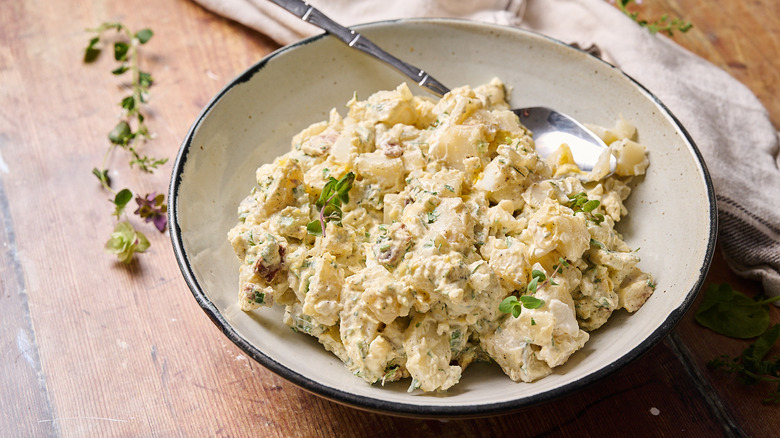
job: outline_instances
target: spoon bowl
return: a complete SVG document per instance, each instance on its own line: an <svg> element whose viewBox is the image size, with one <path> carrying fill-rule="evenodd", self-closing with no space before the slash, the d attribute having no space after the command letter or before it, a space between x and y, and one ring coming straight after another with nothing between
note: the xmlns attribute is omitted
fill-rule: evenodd
<svg viewBox="0 0 780 438"><path fill-rule="evenodd" d="M607 146L596 134L571 117L546 107L530 107L512 110L519 118L522 124L532 132L536 150L542 156L547 157L556 151L562 144L566 144L570 147L575 162L582 171L589 172L593 170L601 155ZM614 171L616 164L615 156L610 156L610 172Z"/></svg>

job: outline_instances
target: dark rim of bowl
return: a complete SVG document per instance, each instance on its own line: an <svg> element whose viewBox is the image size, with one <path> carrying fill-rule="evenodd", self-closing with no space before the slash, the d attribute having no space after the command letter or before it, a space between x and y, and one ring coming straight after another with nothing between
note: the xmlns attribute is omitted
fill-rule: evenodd
<svg viewBox="0 0 780 438"><path fill-rule="evenodd" d="M185 281L198 303L216 326L236 345L260 364L299 387L324 398L356 408L393 415L429 418L457 418L479 417L509 412L548 402L580 390L608 376L644 354L663 339L682 318L692 304L705 279L713 258L718 225L715 195L709 172L700 151L680 122L662 102L645 87L623 72L618 71L646 94L672 121L680 131L701 168L710 207L710 229L704 263L700 269L695 285L688 293L685 299L645 341L613 362L582 379L542 393L509 401L474 405L440 406L408 404L361 396L323 385L309 379L267 356L235 331L213 303L204 293L189 262L183 243L178 218L178 189L193 137L198 128L215 104L236 85L248 81L254 74L263 69L270 60L288 51L324 38L328 34L319 34L281 48L266 56L230 82L205 106L189 130L174 161L169 189L169 213L170 234L174 253ZM576 51L582 51L553 38L523 29L458 19L421 18L380 21L354 26L358 29L404 24L459 26L466 28L494 28L502 32L516 33L541 38ZM596 57L613 70L617 68Z"/></svg>

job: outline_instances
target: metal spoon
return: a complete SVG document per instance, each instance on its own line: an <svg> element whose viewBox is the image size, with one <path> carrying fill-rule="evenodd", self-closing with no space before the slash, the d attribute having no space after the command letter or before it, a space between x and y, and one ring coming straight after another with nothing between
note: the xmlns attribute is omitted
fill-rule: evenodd
<svg viewBox="0 0 780 438"><path fill-rule="evenodd" d="M564 142L570 147L574 160L582 171L590 172L594 168L600 155L608 147L601 139L570 116L545 107L530 107L511 110L519 117L522 124L532 131L537 153L546 157L553 153ZM394 57L360 34L337 23L315 8L301 0L270 0L305 21L326 31L351 47L369 54L390 65L439 97L450 91L449 89L424 71ZM617 161L610 155L610 172L614 170Z"/></svg>

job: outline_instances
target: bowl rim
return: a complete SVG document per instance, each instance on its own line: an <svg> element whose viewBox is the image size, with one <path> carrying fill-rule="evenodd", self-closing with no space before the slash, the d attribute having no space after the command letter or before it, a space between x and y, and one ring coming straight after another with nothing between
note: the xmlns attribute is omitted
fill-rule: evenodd
<svg viewBox="0 0 780 438"><path fill-rule="evenodd" d="M716 202L713 183L702 154L685 128L664 103L644 86L623 71L599 58L595 58L627 79L643 92L671 121L683 136L701 169L706 188L710 230L704 260L692 289L688 291L684 299L650 335L646 341L627 352L617 360L580 379L541 393L501 402L457 406L411 404L389 401L360 395L324 385L309 379L266 355L239 334L204 292L188 259L179 222L179 206L178 191L194 135L213 107L234 87L249 80L272 60L288 51L331 36L325 32L282 47L265 56L226 84L200 112L185 136L173 164L168 194L169 204L168 214L171 242L176 259L187 286L202 309L227 338L253 359L274 373L297 386L320 397L348 406L368 411L399 416L421 418L474 418L506 413L546 403L572 394L605 378L646 353L666 337L689 309L703 285L714 255L718 225ZM494 29L541 38L576 51L583 51L554 38L532 31L515 27L456 18L404 18L359 24L351 27L357 29L397 25L438 24Z"/></svg>

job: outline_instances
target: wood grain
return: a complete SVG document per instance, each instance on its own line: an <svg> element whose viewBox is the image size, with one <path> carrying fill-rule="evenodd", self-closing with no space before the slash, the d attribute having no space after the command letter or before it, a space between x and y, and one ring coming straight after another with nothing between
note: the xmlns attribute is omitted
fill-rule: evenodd
<svg viewBox="0 0 780 438"><path fill-rule="evenodd" d="M102 245L113 226L112 206L89 170L101 164L108 144L106 134L116 122L124 85L109 74L114 62L107 55L88 67L80 61L89 36L85 29L106 21L120 21L132 28L151 27L156 34L146 47L143 64L154 76L148 124L158 137L146 146L148 154L173 157L193 120L207 103L230 79L278 47L267 38L212 14L188 0L156 1L150 0L45 2L25 0L4 3L0 11L0 319L1 366L0 429L10 436L238 436L298 437L369 436L577 436L622 435L629 430L647 436L766 436L780 429L777 407L760 404L762 388L746 388L725 375L707 370L706 361L721 353L737 354L747 343L711 334L687 315L669 338L628 366L589 388L539 407L497 417L443 421L399 418L360 411L318 398L286 382L251 360L225 338L197 305L181 277L167 235L148 230L152 248L127 268L102 252ZM669 12L694 22L692 31L674 36L677 42L719 66L747 85L765 103L776 126L780 125L780 103L777 99L780 67L780 4L776 0L708 2L701 0L646 0L636 8L650 17ZM128 157L117 150L108 158L115 187L130 187L137 192L167 191L170 163L151 176L127 167ZM707 283L728 282L751 294L760 293L760 285L734 277L718 254ZM773 321L780 320L780 312L773 308Z"/></svg>

